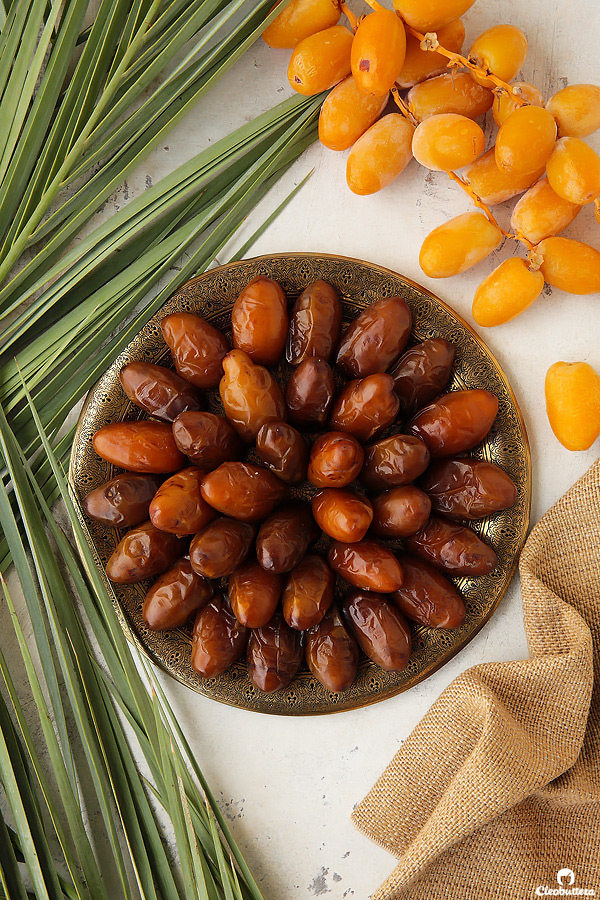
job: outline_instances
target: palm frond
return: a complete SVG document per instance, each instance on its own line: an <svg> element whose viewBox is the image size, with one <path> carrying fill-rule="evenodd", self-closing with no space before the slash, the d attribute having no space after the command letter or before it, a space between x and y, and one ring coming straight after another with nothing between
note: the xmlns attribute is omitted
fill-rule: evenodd
<svg viewBox="0 0 600 900"><path fill-rule="evenodd" d="M231 0L226 4L215 2L199 4L184 21L185 9L158 42L152 40L162 18L160 1L156 0L133 32L126 18L132 0L103 0L66 91L56 94L72 59L78 31L90 0L67 1L59 25L59 38L52 48L43 79L0 184L0 283L7 277L24 250L46 236L67 219L68 225L62 231L60 248L64 249L69 239L89 219L111 193L255 40L270 17L271 0ZM51 205L81 177L85 185L42 225ZM188 40L194 43L183 61L168 73L169 65ZM137 109L136 101L158 76L168 74ZM38 269L46 265L47 253L43 248L30 265ZM119 52L122 56L114 72L109 68ZM0 117L4 114L5 96L0 99ZM71 214L76 205L78 218L71 223ZM243 19L232 24L244 9ZM58 254L56 243L52 252Z"/></svg>
<svg viewBox="0 0 600 900"><path fill-rule="evenodd" d="M87 545L64 476L33 404L31 412L82 552L83 570L57 524L4 416L0 413L0 433L10 478L20 485L21 510L28 535L27 549L32 555L30 582L36 584L34 601L59 663L64 682L62 693L78 732L97 799L111 809L126 839L127 859L133 863L139 890L144 898L156 897L155 885L163 898L205 897L209 900L262 900L180 730L171 728L174 719L151 667L129 643L114 615L112 603ZM84 897L93 883L79 874L84 869L69 838L82 828L80 805L68 789L53 796L52 788L41 767L6 662L0 654L0 666L18 723L16 729L5 707L0 705L0 725L4 737L0 744L0 772L17 826L17 840L38 896L61 897L63 891L48 853L42 817L49 819L61 846L75 897ZM135 738L154 778L153 792L172 820L184 879L183 896L169 864L149 797L136 767L131 744L115 711L126 711ZM4 587L23 659L31 677L40 718L47 714L41 686L8 592ZM130 896L122 847L109 820L104 822L124 897ZM60 738L47 732L58 767L59 785L70 785L60 766L66 748ZM69 573L82 606L79 612L56 561L57 554ZM105 657L104 664L94 654L87 635L89 624ZM94 874L94 860L85 852L86 871ZM43 526L41 514L57 545L53 549ZM141 671L148 675L153 693L149 697ZM0 841L7 845L7 832L0 829ZM230 863L235 859L240 869L233 875ZM15 866L8 862L6 880ZM201 775L200 783L194 780L190 772ZM223 831L219 835L215 816Z"/></svg>
<svg viewBox="0 0 600 900"><path fill-rule="evenodd" d="M110 893L85 816L88 804L97 811L95 827L109 854L114 890L126 900L137 894L144 900L263 900L151 667L124 633L84 535L64 474L74 432L66 426L69 412L118 353L183 282L206 269L266 192L315 138L320 98L295 97L270 110L197 155L77 242L73 242L111 193L234 63L276 14L269 0L98 0L91 26L84 28L91 0L0 0L0 116L5 124L0 141L0 450L5 469L0 474L0 573L13 561L26 606L18 615L3 579L1 583L38 719L33 724L0 651L0 776L13 824L0 823L0 894L15 900L102 900ZM51 505L59 497L65 503L81 559L52 517ZM177 852L175 861L167 851L157 803L169 818ZM21 617L26 616L36 647L29 647ZM39 754L32 735L43 734L45 754ZM257 228L242 253L278 212ZM141 752L146 774L135 763ZM33 892L24 887L23 866ZM82 752L73 753L73 734Z"/></svg>
<svg viewBox="0 0 600 900"><path fill-rule="evenodd" d="M206 268L271 184L316 137L316 115L321 99L295 97L277 106L205 150L128 205L65 253L73 231L88 219L101 196L85 197L82 206L69 207L69 218L44 238L44 247L0 291L0 306L5 324L0 340L0 400L27 456L40 446L20 386L16 356L52 437L60 431L71 408L83 396L109 362L180 284ZM255 38L268 19L268 2L251 8L228 36L199 57L228 58L209 71L208 87L231 62L231 56ZM208 2L213 39L242 5L242 0L219 4ZM145 33L154 41L172 36L170 30L180 22L183 6L179 2L166 22L164 12ZM119 12L131 31L135 23L122 12L133 3L114 0L113 15ZM46 499L53 500L57 491L41 470ZM10 559L5 540L0 541L0 571ZM64 17L82 9L81 0L73 0L64 7ZM204 46L206 28L188 55L193 59ZM195 25L207 22L206 1L195 10L203 16ZM57 114L62 112L69 90L58 97ZM174 71L186 74L190 64L186 57ZM92 29L108 28L109 18L106 14ZM127 322L134 309L139 311L133 323ZM154 299L152 293L158 283L163 288ZM184 251L187 255L183 266L179 265Z"/></svg>
<svg viewBox="0 0 600 900"><path fill-rule="evenodd" d="M26 308L5 332L7 344L17 355L0 366L0 400L6 409L21 445L29 455L40 445L20 383L19 367L32 386L33 395L42 413L43 426L54 436L62 427L71 408L81 399L110 363L177 288L189 278L205 270L271 184L315 138L320 98L298 98L276 107L275 125L268 127L266 117L255 119L255 130L261 139L243 161L233 149L233 162L211 181L210 172L203 177L207 188L185 206L175 205L182 220L175 219L173 229L162 219L154 220L152 228L126 243L119 243L123 228L128 235L129 217L118 214L108 221L117 220L112 229L101 226L96 240L84 241L83 259L77 260ZM237 145L227 138L218 151L219 158ZM150 293L158 283L164 285L154 297ZM6 549L0 541L0 559L6 558ZM241 137L252 133L247 125L242 127ZM61 319L52 313L60 301ZM187 187L182 188L184 199L188 200ZM135 319L128 319L137 308ZM77 305L69 311L69 302ZM205 160L198 160L201 169Z"/></svg>

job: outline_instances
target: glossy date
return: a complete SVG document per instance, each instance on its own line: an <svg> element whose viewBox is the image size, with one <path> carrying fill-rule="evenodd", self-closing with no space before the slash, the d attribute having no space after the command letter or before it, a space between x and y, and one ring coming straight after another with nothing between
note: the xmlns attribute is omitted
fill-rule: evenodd
<svg viewBox="0 0 600 900"><path fill-rule="evenodd" d="M446 457L461 453L477 445L488 433L496 417L498 409L498 398L488 390L474 389L472 390L454 391L444 395L418 412L408 424L408 430L426 443L433 458Z"/></svg>
<svg viewBox="0 0 600 900"><path fill-rule="evenodd" d="M286 349L286 358L294 367L311 357L317 357L325 361L329 360L337 344L341 328L342 312L338 293L333 286L321 279L306 287L294 304L291 314Z"/></svg>
<svg viewBox="0 0 600 900"><path fill-rule="evenodd" d="M270 621L278 605L284 586L284 580L282 576L273 572L266 571L254 560L249 560L236 569L229 577L229 597L232 609L237 619L245 626L251 628L258 628Z"/></svg>
<svg viewBox="0 0 600 900"><path fill-rule="evenodd" d="M179 450L200 468L209 471L224 462L236 459L241 455L241 443L231 424L224 417L209 412L191 411L180 414L173 423L172 428L175 441Z"/></svg>
<svg viewBox="0 0 600 900"><path fill-rule="evenodd" d="M189 467L180 471L166 480L157 491L150 505L149 515L153 525L163 531L182 536L196 534L217 516L216 511L201 496L201 484L205 473L195 467Z"/></svg>
<svg viewBox="0 0 600 900"><path fill-rule="evenodd" d="M243 654L248 642L249 630L239 622L233 613L227 600L221 595L215 595L204 608L200 610L196 617L193 631L191 657L191 665L200 676L206 678L213 678L224 672Z"/></svg>
<svg viewBox="0 0 600 900"><path fill-rule="evenodd" d="M411 639L410 628L397 608L380 595L365 590L349 592L342 605L344 617L366 656L386 671L401 671L406 668L411 650Z"/></svg>
<svg viewBox="0 0 600 900"><path fill-rule="evenodd" d="M337 364L345 374L354 378L362 378L366 376L385 372L404 349L409 339L412 323L410 310L405 300L399 297L390 297L379 300L361 312L349 326L343 336L336 359Z"/></svg>
<svg viewBox="0 0 600 900"><path fill-rule="evenodd" d="M228 575L241 564L249 552L254 538L255 528L251 525L238 520L224 517L219 517L208 525L193 538L190 547L190 561L193 569L199 574L212 579L220 578Z"/></svg>
<svg viewBox="0 0 600 900"><path fill-rule="evenodd" d="M366 447L364 466L361 473L361 480L370 490L378 491L397 486L408 484L413 481L424 472L430 462L430 453L425 443L417 437L410 435L395 434Z"/></svg>
<svg viewBox="0 0 600 900"><path fill-rule="evenodd" d="M247 650L247 659L248 675L255 686L260 690L267 693L286 687L299 670L303 657L303 643L301 634L288 626L279 610L266 625L252 631Z"/></svg>
<svg viewBox="0 0 600 900"><path fill-rule="evenodd" d="M356 543L344 543L335 541L331 544L328 554L329 565L342 578L355 587L378 593L389 593L399 588L402 583L402 569L398 560L391 550L381 542L372 540L364 540Z"/></svg>
<svg viewBox="0 0 600 900"><path fill-rule="evenodd" d="M334 608L328 612L320 623L309 630L306 637L306 661L311 672L326 689L333 692L341 692L347 690L355 680L358 668L359 652L358 645L347 629L338 610Z"/></svg>
<svg viewBox="0 0 600 900"><path fill-rule="evenodd" d="M275 280L260 276L244 288L234 303L231 316L234 347L248 354L254 362L265 366L274 365L282 354L288 331L288 319L286 295L280 285Z"/></svg>
<svg viewBox="0 0 600 900"><path fill-rule="evenodd" d="M323 426L328 419L335 390L334 374L329 364L324 360L314 357L309 357L299 364L292 374L287 384L284 397L291 421L299 426L310 427Z"/></svg>
<svg viewBox="0 0 600 900"><path fill-rule="evenodd" d="M510 476L495 464L482 460L461 458L441 460L430 466L419 482L430 498L434 510L450 518L475 520L510 507L515 503L517 495L517 489Z"/></svg>
<svg viewBox="0 0 600 900"><path fill-rule="evenodd" d="M406 617L418 624L434 628L451 629L460 627L464 622L466 611L463 600L453 584L432 566L421 560L403 554L402 563L404 578L402 586L390 596L397 607Z"/></svg>
<svg viewBox="0 0 600 900"><path fill-rule="evenodd" d="M82 500L82 506L87 516L102 524L112 527L129 527L139 524L148 518L150 502L162 482L158 477L142 474L125 473L114 478L88 493Z"/></svg>
<svg viewBox="0 0 600 900"><path fill-rule="evenodd" d="M420 530L428 520L431 510L431 502L428 495L414 485L410 484L393 488L373 498L373 531L379 535L384 537L397 539L406 537Z"/></svg>
<svg viewBox="0 0 600 900"><path fill-rule="evenodd" d="M131 471L152 474L159 474L173 472L185 466L185 458L176 446L171 427L165 423L149 421L111 423L102 428L93 436L93 446L96 453L103 459L116 466Z"/></svg>
<svg viewBox="0 0 600 900"><path fill-rule="evenodd" d="M317 438L311 449L308 471L308 480L316 487L340 488L350 484L358 475L363 465L364 451L357 439L351 435L340 432L328 432Z"/></svg>
<svg viewBox="0 0 600 900"><path fill-rule="evenodd" d="M310 507L305 503L297 502L281 508L270 515L261 525L256 540L256 553L258 561L265 570L276 573L288 572L297 565L305 554L309 546L318 536L318 530L312 517Z"/></svg>
<svg viewBox="0 0 600 900"><path fill-rule="evenodd" d="M268 468L287 484L296 484L306 479L309 453L308 447L301 434L290 425L284 422L268 422L263 425L258 433L256 441L256 450L258 455Z"/></svg>
<svg viewBox="0 0 600 900"><path fill-rule="evenodd" d="M225 414L243 440L253 442L261 428L266 422L284 420L286 413L285 403L279 385L267 369L254 363L248 354L240 350L233 350L223 358L224 375L219 385L219 390Z"/></svg>
<svg viewBox="0 0 600 900"><path fill-rule="evenodd" d="M318 492L312 499L312 509L314 518L318 525L327 535L336 540L349 543L360 541L365 537L373 519L373 508L368 499L352 491L340 489L325 489Z"/></svg>
<svg viewBox="0 0 600 900"><path fill-rule="evenodd" d="M123 367L119 374L120 382L127 397L134 403L150 415L170 423L181 413L188 410L200 410L204 404L198 391L186 380L170 370L161 366L142 362L133 362Z"/></svg>
<svg viewBox="0 0 600 900"><path fill-rule="evenodd" d="M446 386L450 378L455 352L454 344L441 338L432 338L424 341L406 351L389 371L394 381L395 389L400 401L400 411L402 415L411 415L438 396Z"/></svg>
<svg viewBox="0 0 600 900"><path fill-rule="evenodd" d="M361 379L353 380L345 384L334 401L329 425L333 429L350 433L363 442L368 440L393 422L399 410L399 400L394 391L393 379L388 374L373 374Z"/></svg>
<svg viewBox="0 0 600 900"><path fill-rule="evenodd" d="M168 315L160 322L163 336L171 352L178 374L195 386L202 389L211 389L217 386L223 373L221 361L230 348L224 335L202 317L190 313L182 312Z"/></svg>
<svg viewBox="0 0 600 900"><path fill-rule="evenodd" d="M106 573L108 578L115 583L126 584L136 583L150 577L160 574L173 565L184 550L185 545L174 535L161 531L148 521L130 530L120 541L106 564Z"/></svg>
<svg viewBox="0 0 600 900"><path fill-rule="evenodd" d="M493 548L485 543L469 528L436 516L431 516L428 522L419 532L405 539L405 546L408 551L422 558L451 575L484 575L489 573L496 567L498 560Z"/></svg>
<svg viewBox="0 0 600 900"><path fill-rule="evenodd" d="M202 495L206 502L224 515L247 522L258 521L266 517L287 495L287 489L283 483L267 469L240 462L226 462L204 477L201 489Z"/></svg>
<svg viewBox="0 0 600 900"><path fill-rule="evenodd" d="M147 593L143 606L143 618L147 627L152 631L169 630L183 626L190 616L209 601L213 593L213 588L209 581L194 572L188 559L182 558L170 569L161 575Z"/></svg>
<svg viewBox="0 0 600 900"><path fill-rule="evenodd" d="M334 599L335 577L333 572L322 558L315 554L309 554L292 570L284 590L282 599L283 615L288 625L296 630L303 631L319 623L331 605Z"/></svg>

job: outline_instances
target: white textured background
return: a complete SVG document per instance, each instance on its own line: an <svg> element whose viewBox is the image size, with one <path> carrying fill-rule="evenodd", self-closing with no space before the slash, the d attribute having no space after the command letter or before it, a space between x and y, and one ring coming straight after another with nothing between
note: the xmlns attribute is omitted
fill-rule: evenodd
<svg viewBox="0 0 600 900"><path fill-rule="evenodd" d="M391 870L395 860L355 831L348 815L444 687L461 671L480 662L527 656L517 578L494 616L467 648L430 679L410 691L372 707L324 717L294 719L263 716L223 706L186 690L165 676L162 681L179 718L267 900L367 897ZM510 242L470 272L451 280L428 280L417 265L421 240L433 227L470 207L467 198L441 174L430 174L413 161L397 182L378 195L358 198L345 185L345 153L335 153L315 144L283 178L219 258L224 262L300 179L314 166L314 176L254 247L251 255L290 251L319 251L361 258L394 269L426 285L469 321L473 289L492 268L515 250ZM509 377L527 422L533 458L533 523L583 473L597 456L598 445L583 453L568 453L554 439L545 415L543 390L545 371L555 360L586 360L600 372L600 296L572 297L557 290L545 293L523 317L482 335ZM599 0L479 0L465 16L467 48L478 33L496 23L510 22L522 28L530 39L529 55L520 77L533 82L548 96L567 83L600 82L598 56ZM285 75L289 51L274 51L259 41L116 195L106 205L102 215L107 215L200 149L290 94ZM567 232L600 248L600 229L588 207ZM506 227L510 217L509 205L497 208ZM491 112L486 118L486 135L493 133ZM600 151L600 136L588 139ZM555 874L540 872L540 884Z"/></svg>

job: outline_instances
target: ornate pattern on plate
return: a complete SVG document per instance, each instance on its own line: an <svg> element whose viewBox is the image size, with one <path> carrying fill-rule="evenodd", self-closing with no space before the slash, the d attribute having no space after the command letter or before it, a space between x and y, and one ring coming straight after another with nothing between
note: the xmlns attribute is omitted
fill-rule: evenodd
<svg viewBox="0 0 600 900"><path fill-rule="evenodd" d="M489 436L471 454L495 462L507 471L519 488L516 506L474 524L475 531L492 543L500 559L497 568L488 576L455 580L467 603L467 618L462 627L451 632L413 626L413 649L407 669L401 673L386 672L363 658L355 684L342 694L330 693L304 668L286 690L266 695L257 690L247 678L245 664L240 662L216 679L202 680L190 666L191 629L153 634L143 624L141 610L146 588L144 584L118 586L106 581L122 624L125 618L141 648L153 661L191 689L227 704L265 713L296 715L328 713L362 706L394 695L422 681L456 654L473 638L497 607L511 580L528 529L531 487L530 457L525 425L509 383L497 362L470 326L438 298L411 281L387 269L343 257L313 254L282 254L233 263L208 272L186 284L139 333L92 389L80 416L71 459L70 480L78 499L114 475L113 468L97 457L91 445L94 432L111 421L138 419L143 414L126 399L117 377L121 367L134 359L160 363L169 357L160 332L160 319L174 311L198 312L223 331L230 333L230 312L234 300L245 285L260 274L276 279L292 299L311 282L321 278L335 285L342 295L345 321L352 319L366 306L384 296L403 296L410 306L414 317L413 337L418 340L440 335L456 344L456 359L451 389L485 387L499 396L499 414ZM118 530L106 528L80 517L101 571L121 536Z"/></svg>

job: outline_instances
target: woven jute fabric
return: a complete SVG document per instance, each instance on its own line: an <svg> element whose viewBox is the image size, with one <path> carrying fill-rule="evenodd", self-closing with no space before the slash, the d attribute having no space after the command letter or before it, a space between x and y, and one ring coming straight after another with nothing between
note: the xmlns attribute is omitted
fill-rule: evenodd
<svg viewBox="0 0 600 900"><path fill-rule="evenodd" d="M462 674L443 692L353 814L354 825L399 859L396 869L373 896L374 900L485 900L575 895L575 889L600 892L600 679L596 677L600 652L600 460L545 515L529 535L520 559L521 588L530 659L478 665Z"/></svg>

